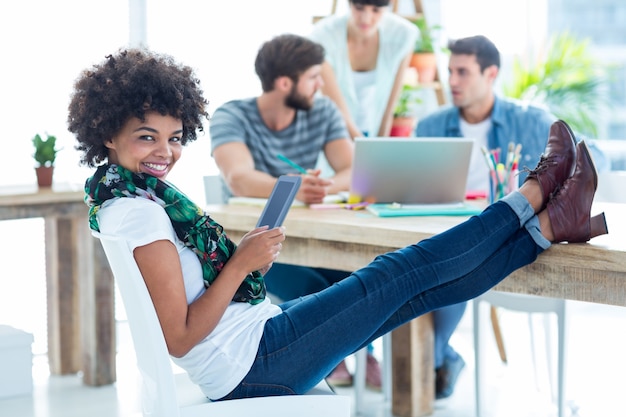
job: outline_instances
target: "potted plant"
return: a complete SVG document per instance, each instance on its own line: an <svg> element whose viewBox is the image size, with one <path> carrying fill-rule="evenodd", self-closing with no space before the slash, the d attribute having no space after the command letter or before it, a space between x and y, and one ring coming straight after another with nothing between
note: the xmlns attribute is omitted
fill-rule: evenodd
<svg viewBox="0 0 626 417"><path fill-rule="evenodd" d="M46 140L42 139L41 135L37 134L31 139L35 149L33 156L36 162L35 169L37 177L37 182L40 187L50 187L52 184L52 179L57 150L56 147L56 137L48 134L46 134Z"/></svg>
<svg viewBox="0 0 626 417"><path fill-rule="evenodd" d="M417 70L420 83L427 83L435 81L436 77L437 63L435 51L435 43L434 32L441 29L440 25L429 26L422 15L414 21L420 33L415 45L410 65Z"/></svg>
<svg viewBox="0 0 626 417"><path fill-rule="evenodd" d="M605 73L607 66L593 56L589 40L580 40L566 31L552 36L542 57L537 58L534 63L525 63L519 58L514 62L511 80L503 85L503 94L508 97L535 103L546 107L558 118L568 122L574 131L597 138L598 130L597 121L601 119L602 112L607 108L608 99L606 88L607 77Z"/></svg>
<svg viewBox="0 0 626 417"><path fill-rule="evenodd" d="M404 79L404 83L394 110L394 116L390 136L400 136L405 137L412 136L416 124L417 118L418 106L422 101L419 95L420 86L417 83L417 74L414 68L408 67Z"/></svg>

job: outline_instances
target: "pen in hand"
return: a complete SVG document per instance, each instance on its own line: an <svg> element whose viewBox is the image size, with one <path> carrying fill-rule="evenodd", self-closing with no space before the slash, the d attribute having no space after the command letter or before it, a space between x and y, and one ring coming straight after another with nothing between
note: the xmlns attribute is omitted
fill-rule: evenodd
<svg viewBox="0 0 626 417"><path fill-rule="evenodd" d="M277 157L279 159L291 166L291 167L295 169L302 174L307 174L308 172L306 169L294 162L288 158L281 154L278 154Z"/></svg>

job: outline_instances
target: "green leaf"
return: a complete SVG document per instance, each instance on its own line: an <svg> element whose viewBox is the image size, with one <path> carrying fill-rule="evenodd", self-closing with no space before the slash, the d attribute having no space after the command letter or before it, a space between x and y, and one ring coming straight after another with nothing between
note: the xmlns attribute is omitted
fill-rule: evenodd
<svg viewBox="0 0 626 417"><path fill-rule="evenodd" d="M394 116L399 117L403 117L412 116L416 114L422 101L418 93L421 87L417 86L413 86L408 84L404 84L400 93L398 100L394 109Z"/></svg>
<svg viewBox="0 0 626 417"><path fill-rule="evenodd" d="M32 138L32 142L35 148L35 153L32 155L39 166L51 166L54 164L58 150L55 148L56 144L56 136L46 134L47 138L44 141L38 133Z"/></svg>
<svg viewBox="0 0 626 417"><path fill-rule="evenodd" d="M558 118L567 121L574 131L597 138L599 116L608 106L608 96L605 91L605 85L608 80L606 73L608 67L592 55L590 39L578 39L566 31L552 36L543 57L536 58L534 62L526 63L517 57L513 65L511 81L503 85L503 92L505 96L535 103L545 106Z"/></svg>
<svg viewBox="0 0 626 417"><path fill-rule="evenodd" d="M420 34L418 38L414 47L414 53L427 52L434 52L435 46L434 33L442 28L440 25L436 25L428 26L428 25L423 15L413 22L418 27Z"/></svg>

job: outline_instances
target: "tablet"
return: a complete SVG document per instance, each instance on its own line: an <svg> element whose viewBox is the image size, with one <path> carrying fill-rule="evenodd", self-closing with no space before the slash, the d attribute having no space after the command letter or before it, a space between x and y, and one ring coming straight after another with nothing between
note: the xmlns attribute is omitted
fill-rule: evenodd
<svg viewBox="0 0 626 417"><path fill-rule="evenodd" d="M281 175L278 179L269 197L257 224L257 227L268 225L270 229L281 226L289 210L301 183L301 176L297 175Z"/></svg>

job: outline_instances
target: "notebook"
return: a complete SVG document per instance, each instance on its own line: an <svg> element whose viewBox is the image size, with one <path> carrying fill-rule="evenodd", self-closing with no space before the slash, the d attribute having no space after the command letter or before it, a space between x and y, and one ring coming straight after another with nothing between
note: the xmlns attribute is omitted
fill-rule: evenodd
<svg viewBox="0 0 626 417"><path fill-rule="evenodd" d="M426 216L467 216L480 214L483 209L472 204L462 202L458 203L432 204L412 204L404 205L397 203L384 203L368 204L367 210L380 217Z"/></svg>
<svg viewBox="0 0 626 417"><path fill-rule="evenodd" d="M359 199L371 203L388 204L395 203L404 206L415 204L455 204L465 201L466 184L472 148L474 140L470 138L453 138L433 137L427 138L405 137L360 137L355 139L354 157L350 191L351 199Z"/></svg>

